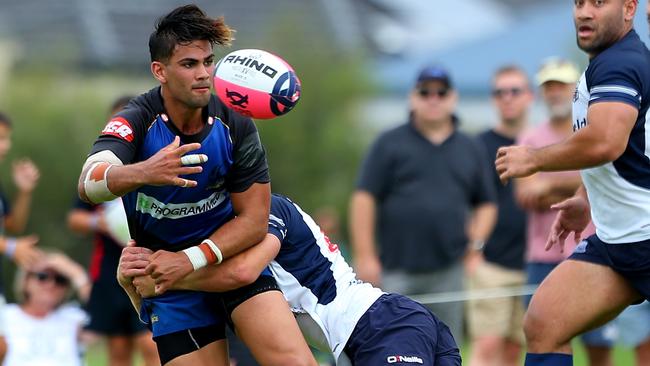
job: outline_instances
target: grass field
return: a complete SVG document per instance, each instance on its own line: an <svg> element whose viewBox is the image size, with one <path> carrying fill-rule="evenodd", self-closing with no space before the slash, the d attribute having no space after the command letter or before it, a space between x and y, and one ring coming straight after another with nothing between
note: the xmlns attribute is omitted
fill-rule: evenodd
<svg viewBox="0 0 650 366"><path fill-rule="evenodd" d="M87 366L107 366L106 357L102 342L90 348L87 353ZM634 353L631 349L618 346L614 348L614 366L634 366ZM588 366L586 355L583 348L579 342L574 342L574 366ZM463 360L469 360L469 347L462 347L462 352ZM139 361L136 365L142 365ZM523 366L523 357L521 363Z"/></svg>

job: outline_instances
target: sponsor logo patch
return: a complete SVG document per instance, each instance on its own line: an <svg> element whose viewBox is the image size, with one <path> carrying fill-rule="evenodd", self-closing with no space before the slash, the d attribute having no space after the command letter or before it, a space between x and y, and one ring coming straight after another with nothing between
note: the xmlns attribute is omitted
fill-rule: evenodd
<svg viewBox="0 0 650 366"><path fill-rule="evenodd" d="M588 242L585 240L583 240L575 247L574 252L575 253L585 253L587 248Z"/></svg>
<svg viewBox="0 0 650 366"><path fill-rule="evenodd" d="M128 121L122 117L116 117L109 121L101 133L103 135L112 135L127 141L132 142L134 138L133 130Z"/></svg>
<svg viewBox="0 0 650 366"><path fill-rule="evenodd" d="M423 364L423 362L422 358L415 356L404 356L396 355L394 356L388 356L387 358L387 362L390 363L412 363Z"/></svg>
<svg viewBox="0 0 650 366"><path fill-rule="evenodd" d="M174 203L164 203L139 191L135 210L144 214L148 214L157 219L167 218L168 219L178 219L192 216L207 212L220 205L226 199L226 195L221 192L215 192L208 197L197 202L173 204Z"/></svg>

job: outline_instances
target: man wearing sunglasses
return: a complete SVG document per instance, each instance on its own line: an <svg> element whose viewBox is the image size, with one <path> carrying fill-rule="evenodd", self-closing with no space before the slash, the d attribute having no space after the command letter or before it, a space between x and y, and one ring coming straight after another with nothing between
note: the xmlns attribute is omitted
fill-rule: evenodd
<svg viewBox="0 0 650 366"><path fill-rule="evenodd" d="M370 149L361 170L356 190L351 201L351 231L356 271L361 279L390 291L408 295L463 290L463 261L468 243L485 241L492 229L496 213L493 184L489 180L489 166L483 149L477 142L457 129L458 121L454 114L458 97L447 71L437 66L422 69L409 95L410 113L408 122L382 134ZM429 308L447 324L458 343L462 344L463 303L432 304Z"/></svg>
<svg viewBox="0 0 650 366"><path fill-rule="evenodd" d="M470 246L467 262L468 284L471 289L480 290L511 286L525 285L524 258L526 227L526 213L516 204L512 184L501 185L491 159L499 147L513 144L526 125L527 117L533 98L527 75L522 69L514 65L507 65L498 69L494 74L492 81L492 98L499 120L496 126L480 134L478 138L487 151L488 163L492 165L490 180L497 192L498 219L491 235L486 242ZM519 363L519 356L524 339L522 328L524 308L520 297L505 297L494 299L478 299L469 301L468 314L469 331L472 341L472 351L470 366L494 365L513 366Z"/></svg>

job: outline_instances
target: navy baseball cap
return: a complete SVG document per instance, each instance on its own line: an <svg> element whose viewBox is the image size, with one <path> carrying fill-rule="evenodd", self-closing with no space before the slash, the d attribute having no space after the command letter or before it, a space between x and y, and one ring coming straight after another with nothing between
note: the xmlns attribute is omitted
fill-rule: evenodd
<svg viewBox="0 0 650 366"><path fill-rule="evenodd" d="M443 83L448 88L452 88L452 84L450 75L447 70L437 65L432 65L423 68L419 73L416 81L416 85L426 81L439 81Z"/></svg>

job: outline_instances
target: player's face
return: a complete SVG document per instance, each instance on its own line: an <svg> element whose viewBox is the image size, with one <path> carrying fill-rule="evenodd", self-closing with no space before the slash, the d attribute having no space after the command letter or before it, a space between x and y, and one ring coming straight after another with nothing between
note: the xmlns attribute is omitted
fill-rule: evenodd
<svg viewBox="0 0 650 366"><path fill-rule="evenodd" d="M6 156L11 147L11 130L8 126L4 124L0 124L0 161L2 161Z"/></svg>
<svg viewBox="0 0 650 366"><path fill-rule="evenodd" d="M194 41L185 45L177 45L169 61L162 66L164 71L164 80L161 81L165 87L165 90L171 94L170 96L190 108L203 108L209 103L211 92L211 81L214 68L214 56L212 52L212 45L207 41Z"/></svg>
<svg viewBox="0 0 650 366"><path fill-rule="evenodd" d="M532 101L532 94L529 88L527 80L524 75L518 72L506 72L496 77L494 81L492 92L492 97L500 117L503 122L510 123L516 123L523 120Z"/></svg>
<svg viewBox="0 0 650 366"><path fill-rule="evenodd" d="M564 83L557 81L548 81L541 86L542 97L552 119L563 119L571 116L572 110L573 95L575 88L575 84L569 83Z"/></svg>
<svg viewBox="0 0 650 366"><path fill-rule="evenodd" d="M418 119L425 121L440 121L448 119L452 114L456 106L457 97L455 92L444 83L440 81L433 80L420 83L416 87L412 92L410 98L412 111Z"/></svg>
<svg viewBox="0 0 650 366"><path fill-rule="evenodd" d="M630 8L629 4L631 0L574 0L574 20L576 31L577 43L580 48L591 55L594 55L602 51L618 40L627 32L626 21L630 16ZM631 17L634 11L632 9Z"/></svg>

